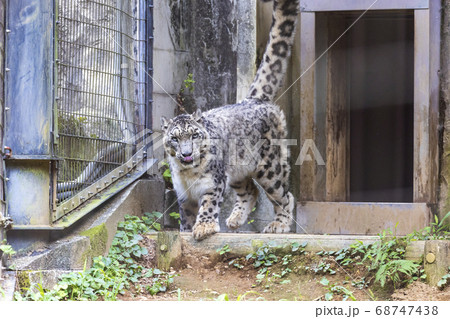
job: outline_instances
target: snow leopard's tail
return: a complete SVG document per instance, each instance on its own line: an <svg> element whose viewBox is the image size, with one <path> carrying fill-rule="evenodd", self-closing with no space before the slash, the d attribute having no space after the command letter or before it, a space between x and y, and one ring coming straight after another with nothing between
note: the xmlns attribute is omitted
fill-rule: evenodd
<svg viewBox="0 0 450 319"><path fill-rule="evenodd" d="M253 82L247 95L247 99L258 99L264 101L273 101L278 90L281 86L284 75L286 71L291 50L294 39L296 22L299 8L299 0L274 0L274 7L272 19L272 25L270 31L270 37L260 66ZM262 0L266 2L269 0Z"/></svg>

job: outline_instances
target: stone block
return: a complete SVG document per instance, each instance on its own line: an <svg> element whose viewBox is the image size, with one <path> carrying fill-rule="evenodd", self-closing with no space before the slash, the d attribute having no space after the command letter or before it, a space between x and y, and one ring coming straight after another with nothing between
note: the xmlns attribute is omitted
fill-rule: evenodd
<svg viewBox="0 0 450 319"><path fill-rule="evenodd" d="M450 264L450 241L444 240L433 240L431 241L426 241L424 251L424 269L427 276L426 278L428 283L433 286L436 286L439 281L442 277L448 273Z"/></svg>

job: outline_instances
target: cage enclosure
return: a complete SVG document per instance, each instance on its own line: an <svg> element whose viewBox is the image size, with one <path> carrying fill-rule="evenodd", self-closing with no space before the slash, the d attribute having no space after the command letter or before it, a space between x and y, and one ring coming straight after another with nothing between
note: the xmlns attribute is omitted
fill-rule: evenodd
<svg viewBox="0 0 450 319"><path fill-rule="evenodd" d="M7 44L6 65L9 70L6 81L5 145L9 146L14 154L6 162L8 175L7 190L9 213L14 221L14 229L8 237L14 238L19 248L40 237L45 240L49 230L62 229L83 215L78 213L76 218L73 213L91 198L120 179L132 182L136 177L134 170L145 158L145 140L151 129L147 124L151 106L151 33L151 1L141 0L128 1L110 0L87 1L75 0L44 0L35 2L23 1L10 1L7 10Z"/></svg>

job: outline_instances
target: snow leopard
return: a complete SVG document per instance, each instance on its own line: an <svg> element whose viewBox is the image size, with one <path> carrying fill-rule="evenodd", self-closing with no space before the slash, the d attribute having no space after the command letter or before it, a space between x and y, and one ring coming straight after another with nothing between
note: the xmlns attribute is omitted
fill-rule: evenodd
<svg viewBox="0 0 450 319"><path fill-rule="evenodd" d="M263 232L276 233L289 232L293 220L294 198L289 189L289 176L288 151L278 142L286 138L286 122L284 112L272 102L281 85L287 67L295 32L299 5L298 0L275 0L268 43L254 80L245 99L235 104L218 107L202 113L199 109L192 114L181 114L172 119L161 118L161 125L163 133L163 144L171 169L173 185L177 195L180 209L180 231L191 231L195 240L201 240L220 231L219 220L220 210L225 190L228 186L235 190L236 200L234 207L226 222L227 228L236 229L245 223L249 214L255 206L258 192L255 182L261 186L274 206L275 218L264 228Z"/></svg>

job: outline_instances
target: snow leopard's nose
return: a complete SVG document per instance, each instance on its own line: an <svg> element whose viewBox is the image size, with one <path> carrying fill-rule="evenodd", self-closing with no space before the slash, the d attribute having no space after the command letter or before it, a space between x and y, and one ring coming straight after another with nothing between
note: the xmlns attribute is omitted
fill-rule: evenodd
<svg viewBox="0 0 450 319"><path fill-rule="evenodd" d="M190 157L192 155L192 151L188 152L190 151L184 151L186 152L182 152L182 156L185 157Z"/></svg>

